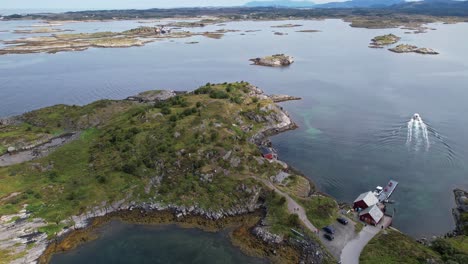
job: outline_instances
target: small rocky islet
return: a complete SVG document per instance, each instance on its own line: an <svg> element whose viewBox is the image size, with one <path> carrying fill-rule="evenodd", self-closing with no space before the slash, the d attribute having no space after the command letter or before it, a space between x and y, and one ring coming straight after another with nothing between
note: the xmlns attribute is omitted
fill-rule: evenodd
<svg viewBox="0 0 468 264"><path fill-rule="evenodd" d="M283 54L275 54L277 55L273 55L260 58L261 57L250 59L254 66L255 65L271 67L283 67L288 66L294 63L294 58L290 56Z"/></svg>
<svg viewBox="0 0 468 264"><path fill-rule="evenodd" d="M372 39L369 47L372 48L383 48L383 46L394 44L398 42L401 38L393 34L386 34L388 35L377 36Z"/></svg>
<svg viewBox="0 0 468 264"><path fill-rule="evenodd" d="M420 48L414 45L404 44L400 44L393 48L390 48L389 50L396 53L417 53L427 55L435 55L439 54L438 52L432 49L428 48Z"/></svg>
<svg viewBox="0 0 468 264"><path fill-rule="evenodd" d="M390 51L396 53L415 53L427 55L436 55L440 53L430 48L420 48L414 45L404 44L400 44L396 46L388 49ZM393 34L387 34L385 35L377 36L372 39L370 45L369 43L369 48L376 48L381 49L387 46L392 45L398 43L402 38Z"/></svg>

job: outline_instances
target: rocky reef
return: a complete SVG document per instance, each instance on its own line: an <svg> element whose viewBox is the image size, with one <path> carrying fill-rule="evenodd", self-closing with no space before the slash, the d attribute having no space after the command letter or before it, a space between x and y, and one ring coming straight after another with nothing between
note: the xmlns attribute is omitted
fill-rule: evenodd
<svg viewBox="0 0 468 264"><path fill-rule="evenodd" d="M400 44L393 48L390 48L389 50L396 53L415 53L429 55L435 55L439 54L439 53L429 48L420 48L416 46L412 45L404 44Z"/></svg>
<svg viewBox="0 0 468 264"><path fill-rule="evenodd" d="M291 65L294 61L294 58L290 56L283 54L275 54L277 55L267 56L262 58L258 58L250 59L250 61L252 61L254 65L266 66L271 67L282 67Z"/></svg>

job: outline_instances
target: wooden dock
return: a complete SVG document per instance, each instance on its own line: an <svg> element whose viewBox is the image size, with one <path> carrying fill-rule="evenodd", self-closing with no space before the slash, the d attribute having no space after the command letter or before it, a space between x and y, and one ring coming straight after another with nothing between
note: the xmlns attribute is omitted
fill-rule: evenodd
<svg viewBox="0 0 468 264"><path fill-rule="evenodd" d="M396 188L398 184L398 182L393 180L390 180L387 185L383 188L382 192L379 194L378 198L379 202L383 202L389 199L392 194Z"/></svg>

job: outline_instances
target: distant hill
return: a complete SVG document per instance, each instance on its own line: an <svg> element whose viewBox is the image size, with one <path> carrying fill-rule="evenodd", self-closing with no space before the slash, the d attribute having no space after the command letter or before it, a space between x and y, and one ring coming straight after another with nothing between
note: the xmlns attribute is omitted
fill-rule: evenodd
<svg viewBox="0 0 468 264"><path fill-rule="evenodd" d="M352 1L338 2L332 2L324 4L316 5L317 8L378 8L387 7L399 4L403 4L406 3L405 0L350 0ZM435 0L438 1L447 1L445 0Z"/></svg>
<svg viewBox="0 0 468 264"><path fill-rule="evenodd" d="M468 1L437 0L424 0L426 1L412 2L405 2L405 3L393 6L390 8L394 11L410 14L428 14L436 16L468 16Z"/></svg>
<svg viewBox="0 0 468 264"><path fill-rule="evenodd" d="M316 4L314 2L308 1L301 1L281 0L274 0L272 1L255 1L249 2L244 5L247 7L280 7L297 8L314 7Z"/></svg>

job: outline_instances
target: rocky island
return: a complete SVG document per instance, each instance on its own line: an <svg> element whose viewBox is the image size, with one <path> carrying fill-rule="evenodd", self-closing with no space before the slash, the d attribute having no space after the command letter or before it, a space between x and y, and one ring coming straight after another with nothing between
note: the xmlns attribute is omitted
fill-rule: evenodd
<svg viewBox="0 0 468 264"><path fill-rule="evenodd" d="M289 23L287 24L278 25L274 26L270 26L273 28L291 28L304 26L299 24L293 24Z"/></svg>
<svg viewBox="0 0 468 264"><path fill-rule="evenodd" d="M37 110L3 121L0 127L1 149L21 145L28 140L63 133L74 133L78 136L42 156L27 161L0 167L0 240L0 258L8 263L47 262L53 253L74 248L79 244L95 237L93 230L114 218L137 223L175 223L214 230L233 227L232 238L234 243L248 254L265 257L277 263L331 263L332 258L317 240L314 226L334 221L338 206L334 200L319 193L309 181L280 161L264 157L259 148L272 149L267 137L296 127L285 112L273 102L298 98L281 95L270 97L254 86L245 82L218 84L207 84L189 93L169 91L150 91L122 100L103 100L84 106L58 105ZM320 212L313 206L319 200Z"/></svg>
<svg viewBox="0 0 468 264"><path fill-rule="evenodd" d="M383 46L385 46L397 43L401 38L393 34L386 34L388 35L377 36L372 39L370 44L369 47L372 48L383 48Z"/></svg>
<svg viewBox="0 0 468 264"><path fill-rule="evenodd" d="M185 38L198 35L205 36L211 38L220 39L225 33L220 31L212 32L195 33L187 31L178 31L162 26L160 27L140 27L120 32L106 32L86 33L64 34L53 34L49 36L37 36L12 40L4 41L5 46L0 49L0 55L11 54L49 53L53 53L69 51L82 51L91 48L122 48L140 46L163 39ZM28 33L36 33L32 31Z"/></svg>
<svg viewBox="0 0 468 264"><path fill-rule="evenodd" d="M267 56L262 58L258 58L250 59L250 61L252 61L254 65L266 66L271 67L282 67L291 65L294 61L293 57L282 54L275 54L277 55Z"/></svg>
<svg viewBox="0 0 468 264"><path fill-rule="evenodd" d="M416 53L428 55L435 55L439 54L439 53L429 48L418 48L417 46L405 44L400 44L393 48L390 48L389 50L396 53Z"/></svg>

